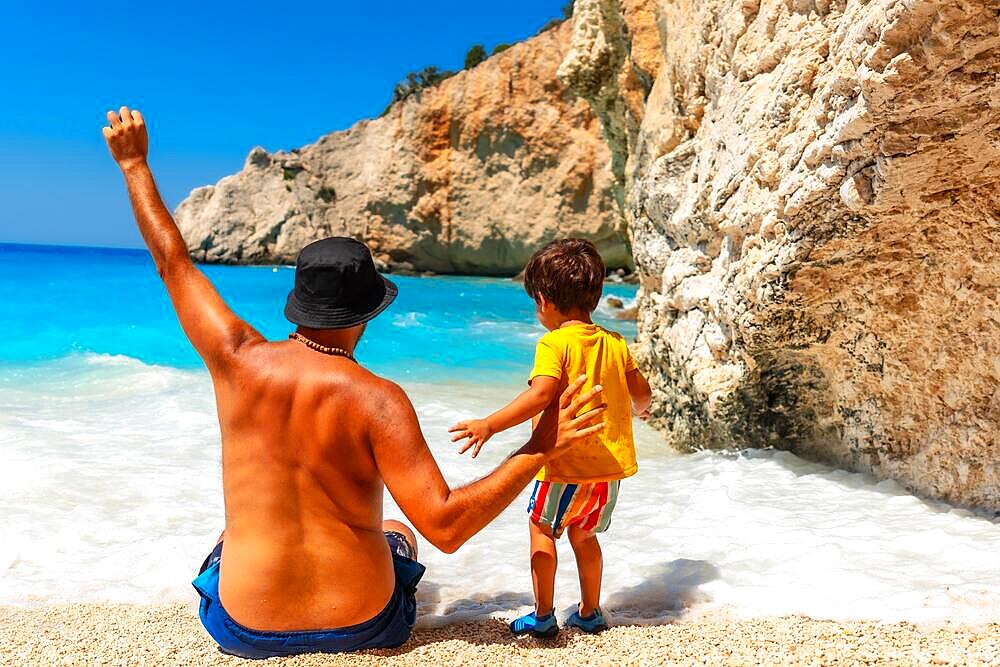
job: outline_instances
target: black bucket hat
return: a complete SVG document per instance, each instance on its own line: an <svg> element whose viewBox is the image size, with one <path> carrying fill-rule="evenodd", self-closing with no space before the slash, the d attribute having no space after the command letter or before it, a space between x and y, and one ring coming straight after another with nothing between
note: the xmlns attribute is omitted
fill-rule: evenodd
<svg viewBox="0 0 1000 667"><path fill-rule="evenodd" d="M347 328L367 322L387 308L397 296L398 287L377 272L369 247L353 238L331 237L311 243L301 250L296 263L295 284L288 296L284 313L286 318L293 323L310 328L323 329Z"/></svg>

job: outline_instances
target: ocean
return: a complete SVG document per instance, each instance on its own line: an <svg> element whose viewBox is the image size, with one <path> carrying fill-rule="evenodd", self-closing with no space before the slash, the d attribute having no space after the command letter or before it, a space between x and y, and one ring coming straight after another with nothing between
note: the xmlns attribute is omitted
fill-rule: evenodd
<svg viewBox="0 0 1000 667"><path fill-rule="evenodd" d="M75 601L155 602L196 599L189 580L223 526L218 429L208 375L182 334L147 254L143 251L0 245L0 542L0 604L28 605ZM605 557L604 605L618 623L652 623L701 614L744 616L804 614L817 618L979 622L1000 620L1000 521L912 496L896 484L807 462L787 452L759 450L678 454L652 429L637 423L640 473L624 482L610 531L602 539ZM395 304L371 324L358 351L359 362L404 385L413 400L428 441L448 481L456 485L480 477L528 438L525 425L493 438L478 459L458 455L445 430L458 419L485 415L508 401L524 384L537 338L544 332L521 285L505 279L395 277L401 292ZM429 569L418 593L420 625L432 625L491 615L508 619L531 605L527 560L526 491L506 512L452 556L423 543L421 557ZM294 274L287 267L205 267L234 310L270 338L284 338L292 328L280 314ZM578 600L575 566L568 544L562 543L556 607L565 616ZM597 321L632 338L635 323L618 321L603 304ZM632 303L636 291L627 285L608 285L605 292ZM386 518L402 518L387 493Z"/></svg>

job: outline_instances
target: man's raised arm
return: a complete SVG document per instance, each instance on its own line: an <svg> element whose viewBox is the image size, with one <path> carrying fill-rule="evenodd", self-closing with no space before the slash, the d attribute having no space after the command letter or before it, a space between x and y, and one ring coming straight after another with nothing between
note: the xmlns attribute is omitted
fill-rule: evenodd
<svg viewBox="0 0 1000 667"><path fill-rule="evenodd" d="M143 117L139 112L123 106L118 112L108 111L109 125L102 130L112 155L122 170L138 227L155 263L158 272L165 284L182 328L211 371L219 368L219 362L245 342L260 337L254 329L238 318L227 306L209 281L190 259L185 242L162 200L147 162L148 136Z"/></svg>
<svg viewBox="0 0 1000 667"><path fill-rule="evenodd" d="M379 400L381 413L372 425L371 440L376 463L389 491L406 516L420 533L443 552L452 552L489 523L514 500L547 461L561 453L567 446L604 428L603 423L595 423L604 411L604 405L577 416L578 412L601 391L600 385L578 396L586 377L581 377L572 383L561 396L558 406L554 404L545 410L529 442L483 479L453 490L449 488L423 437L412 404L401 389L392 384Z"/></svg>

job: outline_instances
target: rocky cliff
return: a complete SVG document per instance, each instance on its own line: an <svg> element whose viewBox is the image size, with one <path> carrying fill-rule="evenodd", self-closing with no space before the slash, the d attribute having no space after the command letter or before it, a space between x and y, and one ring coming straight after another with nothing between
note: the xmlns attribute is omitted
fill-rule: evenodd
<svg viewBox="0 0 1000 667"><path fill-rule="evenodd" d="M1000 159L1000 1L988 0L577 0L572 47L558 71L561 80L591 103L610 145L615 186L624 200L637 269L641 274L639 355L655 386L655 421L681 447L773 446L898 481L921 494L993 509L1000 508Z"/></svg>
<svg viewBox="0 0 1000 667"><path fill-rule="evenodd" d="M249 155L242 171L211 186L196 189L177 209L175 216L194 258L204 262L249 263L293 262L299 249L308 242L329 235L349 235L366 240L378 259L391 267L439 272L511 275L520 270L533 250L554 236L585 236L595 241L610 266L631 265L622 225L622 210L608 165L612 157L600 133L600 124L585 101L570 94L554 74L569 46L572 27L566 22L391 107L384 116L323 137L314 144L288 152L269 153L257 147Z"/></svg>

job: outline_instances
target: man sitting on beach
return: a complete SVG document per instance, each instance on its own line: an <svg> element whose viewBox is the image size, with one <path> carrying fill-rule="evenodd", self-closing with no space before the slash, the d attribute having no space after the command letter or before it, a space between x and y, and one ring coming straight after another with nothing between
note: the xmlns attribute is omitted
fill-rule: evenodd
<svg viewBox="0 0 1000 667"><path fill-rule="evenodd" d="M112 154L124 174L136 220L186 334L209 370L215 391L221 431L225 532L194 583L202 598L200 615L205 627L226 653L258 658L319 651L332 652L398 646L408 638L415 619L415 587L423 572L414 535L403 523L382 520L383 484L423 537L445 552L453 552L506 508L541 468L573 443L599 431L602 406L576 416L599 392L579 392L585 378L578 378L546 413L529 441L484 479L450 490L424 440L413 408L403 389L359 366L352 355L368 321L387 308L398 293L394 284L377 273L367 247L349 238L324 239L305 247L298 258L294 288L287 300L285 316L299 326L287 341L270 342L234 314L188 256L186 245L160 196L146 161L148 140L142 115L123 106L103 131Z"/></svg>

